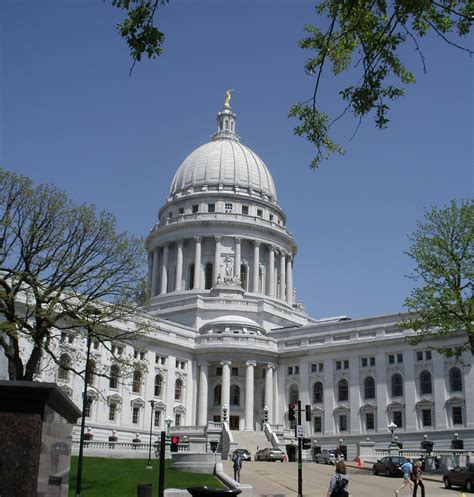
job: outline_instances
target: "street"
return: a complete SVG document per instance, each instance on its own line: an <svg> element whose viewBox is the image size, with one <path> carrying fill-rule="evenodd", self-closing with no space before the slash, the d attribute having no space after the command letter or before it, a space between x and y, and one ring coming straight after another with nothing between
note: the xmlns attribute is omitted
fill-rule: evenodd
<svg viewBox="0 0 474 497"><path fill-rule="evenodd" d="M297 497L297 463L263 462L247 461L243 463L241 474L241 483L247 483L254 486L254 497ZM348 476L350 480L349 491L351 497L394 497L394 491L402 485L402 478L388 478L384 476L374 476L371 470L348 467ZM326 497L329 480L334 471L333 466L311 463L303 463L303 497ZM440 478L439 482L425 480L426 497L459 497L461 493L460 489L445 490ZM231 461L224 461L224 468L228 475L233 476L232 465ZM400 497L411 496L411 491L405 490L400 493ZM421 496L420 490L417 496Z"/></svg>

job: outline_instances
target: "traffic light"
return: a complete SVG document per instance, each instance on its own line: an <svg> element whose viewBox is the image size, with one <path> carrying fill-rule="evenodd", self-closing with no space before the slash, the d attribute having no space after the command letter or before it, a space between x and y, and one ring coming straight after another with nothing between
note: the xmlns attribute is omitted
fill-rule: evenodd
<svg viewBox="0 0 474 497"><path fill-rule="evenodd" d="M302 449L305 450L311 449L311 439L307 438L303 438L302 441Z"/></svg>
<svg viewBox="0 0 474 497"><path fill-rule="evenodd" d="M178 452L179 437L177 436L172 436L171 439L170 451L173 452Z"/></svg>
<svg viewBox="0 0 474 497"><path fill-rule="evenodd" d="M306 421L311 421L311 405L306 405L305 408L305 415Z"/></svg>
<svg viewBox="0 0 474 497"><path fill-rule="evenodd" d="M288 406L288 417L289 421L296 421L296 405L292 403L291 402Z"/></svg>

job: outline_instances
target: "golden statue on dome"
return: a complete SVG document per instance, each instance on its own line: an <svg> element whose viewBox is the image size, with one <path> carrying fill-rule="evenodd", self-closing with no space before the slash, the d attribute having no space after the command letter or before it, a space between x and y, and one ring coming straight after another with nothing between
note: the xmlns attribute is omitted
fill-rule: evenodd
<svg viewBox="0 0 474 497"><path fill-rule="evenodd" d="M229 106L230 108L231 92L235 90L233 89L229 89L226 91L225 102L224 106Z"/></svg>

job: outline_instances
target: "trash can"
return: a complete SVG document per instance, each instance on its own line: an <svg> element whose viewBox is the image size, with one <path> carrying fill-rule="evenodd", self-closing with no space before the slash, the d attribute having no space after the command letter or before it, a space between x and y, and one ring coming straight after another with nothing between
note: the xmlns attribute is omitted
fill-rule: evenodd
<svg viewBox="0 0 474 497"><path fill-rule="evenodd" d="M137 497L153 497L152 487L152 483L142 483L137 485Z"/></svg>
<svg viewBox="0 0 474 497"><path fill-rule="evenodd" d="M194 497L222 497L235 496L241 493L241 490L237 489L220 489L210 488L206 486L201 487L190 487L186 490Z"/></svg>

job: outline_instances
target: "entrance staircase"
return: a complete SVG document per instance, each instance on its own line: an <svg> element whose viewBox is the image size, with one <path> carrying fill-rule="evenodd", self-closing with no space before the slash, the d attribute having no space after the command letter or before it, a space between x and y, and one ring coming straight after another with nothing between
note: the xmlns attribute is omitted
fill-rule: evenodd
<svg viewBox="0 0 474 497"><path fill-rule="evenodd" d="M271 443L267 439L265 433L262 431L239 431L235 430L231 432L234 441L237 445L236 448L244 448L250 451L253 461L257 448L260 449L271 446Z"/></svg>

